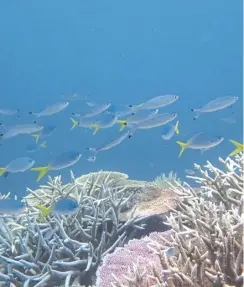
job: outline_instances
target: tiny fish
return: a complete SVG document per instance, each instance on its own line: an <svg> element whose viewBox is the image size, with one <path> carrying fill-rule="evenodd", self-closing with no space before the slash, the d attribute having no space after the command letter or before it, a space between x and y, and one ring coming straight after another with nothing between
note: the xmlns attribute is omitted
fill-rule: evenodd
<svg viewBox="0 0 244 287"><path fill-rule="evenodd" d="M0 168L0 176L2 175L6 178L9 173L13 173L24 172L28 170L33 166L35 162L33 159L26 157L19 157L12 161L5 167Z"/></svg>
<svg viewBox="0 0 244 287"><path fill-rule="evenodd" d="M80 119L85 118L89 118L100 114L104 112L109 109L109 108L111 105L111 103L106 103L108 104L97 105L99 104L94 104L94 106L92 106L92 110L91 111L80 116Z"/></svg>
<svg viewBox="0 0 244 287"><path fill-rule="evenodd" d="M112 148L118 145L123 142L126 138L130 138L131 136L131 131L128 131L126 132L119 137L109 142L104 145L97 148L90 148L92 147L86 148L89 150L95 153L99 153L98 152L107 150Z"/></svg>
<svg viewBox="0 0 244 287"><path fill-rule="evenodd" d="M56 103L45 108L45 109L38 113L29 112L29 114L32 114L38 117L49 116L53 115L60 112L69 106L69 102L58 102Z"/></svg>
<svg viewBox="0 0 244 287"><path fill-rule="evenodd" d="M96 156L89 156L88 158L84 158L88 161L91 162L95 162L96 160Z"/></svg>
<svg viewBox="0 0 244 287"><path fill-rule="evenodd" d="M204 113L215 112L226 108L234 104L238 99L238 97L232 96L228 96L224 97L216 98L215 100L211 101L203 107L199 109L192 109L190 110L196 113L196 114L194 118L195 121L200 115Z"/></svg>
<svg viewBox="0 0 244 287"><path fill-rule="evenodd" d="M79 100L83 100L87 98L86 97L82 97L79 95L75 93L76 94L66 95L62 95L63 98L71 101Z"/></svg>
<svg viewBox="0 0 244 287"><path fill-rule="evenodd" d="M229 156L233 156L241 152L243 152L244 148L244 144L242 144L236 141L232 140L229 141L236 146L236 149L229 154Z"/></svg>
<svg viewBox="0 0 244 287"><path fill-rule="evenodd" d="M214 136L210 134L202 132L195 135L185 143L184 143L180 141L175 142L181 146L181 150L179 156L180 157L181 157L183 153L187 148L201 150L207 150L220 144L224 139L223 137L219 136Z"/></svg>
<svg viewBox="0 0 244 287"><path fill-rule="evenodd" d="M170 125L166 126L162 134L162 138L165 140L169 140L173 137L175 133L178 134L179 134L179 121L177 121L175 125Z"/></svg>
<svg viewBox="0 0 244 287"><path fill-rule="evenodd" d="M185 169L185 173L189 175L193 175L196 173L191 169Z"/></svg>
<svg viewBox="0 0 244 287"><path fill-rule="evenodd" d="M10 116L14 115L20 111L19 109L14 110L10 109L0 109L0 115L6 116Z"/></svg>
<svg viewBox="0 0 244 287"><path fill-rule="evenodd" d="M162 95L153 98L139 105L135 106L130 105L129 107L133 109L133 110L148 109L148 110L152 109L156 109L164 107L169 105L173 103L179 99L179 96L175 95Z"/></svg>
<svg viewBox="0 0 244 287"><path fill-rule="evenodd" d="M64 152L52 160L48 165L40 167L31 168L31 171L35 171L39 172L39 177L38 175L37 181L38 183L49 170L59 170L72 166L77 163L80 159L82 155L81 153L74 151L67 151L69 152Z"/></svg>

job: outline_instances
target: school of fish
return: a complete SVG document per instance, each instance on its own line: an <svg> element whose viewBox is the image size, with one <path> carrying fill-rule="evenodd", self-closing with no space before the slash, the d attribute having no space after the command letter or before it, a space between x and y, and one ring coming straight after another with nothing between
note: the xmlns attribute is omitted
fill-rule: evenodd
<svg viewBox="0 0 244 287"><path fill-rule="evenodd" d="M77 110L80 105L85 105L88 109L87 113L71 112L70 119L72 124L70 132L76 128L87 128L93 130L93 135L96 135L100 130L112 128L115 125L121 126L118 130L118 136L107 141L95 147L87 147L86 151L90 151L91 155L87 157L82 150L76 150L65 151L57 156L42 164L38 163L33 159L29 157L21 157L12 159L4 166L0 166L0 176L8 177L11 174L30 171L34 172L38 172L37 183L49 172L53 170L61 170L73 166L82 158L90 162L96 161L99 153L114 148L133 136L136 131L155 128L162 126L161 139L165 141L170 141L175 136L180 137L180 123L177 113L169 113L162 111L165 107L173 104L181 98L177 95L168 94L157 96L137 105L129 105L118 108L114 106L111 102L103 104L98 104L79 98L79 94L68 96L62 96L67 100L51 104L42 110L28 113L37 118L32 123L11 125L6 127L4 123L0 123L1 130L0 137L0 142L22 135L27 135L32 136L35 142L31 145L26 146L26 151L30 153L34 153L40 149L47 148L48 138L56 131L56 126L52 125L43 125L39 123L39 119L43 117L50 117L62 111L72 105L72 101L75 101ZM187 141L183 142L177 139L176 143L180 146L179 159L187 149L194 149L203 152L220 145L224 141L224 137L213 135L203 131L191 135ZM238 97L232 96L227 96L214 99L203 106L199 108L193 108L194 120L206 113L210 113L220 111L233 105L238 101ZM77 203L67 198L63 198L58 202L52 201L48 207L37 205L36 207L42 214L40 221L54 211L64 214L69 214L75 211L78 207ZM24 203L16 199L9 199L8 204L4 204L0 199L0 213L17 213ZM228 140L236 147L228 156L233 156L243 151L243 144L231 139ZM20 112L19 109L14 110L6 109L0 109L0 117L14 116ZM223 118L219 120L228 123L235 123L235 120L230 118ZM193 170L184 170L188 174L193 174Z"/></svg>

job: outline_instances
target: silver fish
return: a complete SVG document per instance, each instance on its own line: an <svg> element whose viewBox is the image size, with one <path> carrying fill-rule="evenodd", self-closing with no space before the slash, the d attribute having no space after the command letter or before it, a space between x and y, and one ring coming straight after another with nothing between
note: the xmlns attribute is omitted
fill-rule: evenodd
<svg viewBox="0 0 244 287"><path fill-rule="evenodd" d="M235 103L238 99L238 97L232 96L227 96L225 97L221 97L214 99L216 100L211 101L203 107L199 109L192 109L190 110L196 113L194 120L198 118L201 114L206 113L215 112L226 108L230 106Z"/></svg>
<svg viewBox="0 0 244 287"><path fill-rule="evenodd" d="M14 137L21 134L30 134L35 133L40 131L44 128L43 125L38 124L34 123L35 124L26 124L11 126L9 127L5 127L5 129L0 135L0 139L6 139Z"/></svg>
<svg viewBox="0 0 244 287"><path fill-rule="evenodd" d="M33 159L26 157L19 157L9 163L6 167L0 168L0 177L2 174L5 178L9 173L15 173L24 172L28 170L33 166L35 162Z"/></svg>
<svg viewBox="0 0 244 287"><path fill-rule="evenodd" d="M138 124L138 129L148 129L161 126L166 124L174 120L178 115L175 113L171 114L169 113L166 113L162 114L158 114L155 116L149 119L144 121L140 124Z"/></svg>
<svg viewBox="0 0 244 287"><path fill-rule="evenodd" d="M135 106L130 105L129 107L133 109L133 110L150 109L156 109L164 107L173 103L179 99L179 96L175 95L162 95L153 98L139 105Z"/></svg>
<svg viewBox="0 0 244 287"><path fill-rule="evenodd" d="M187 148L199 150L207 150L216 146L220 144L224 139L223 137L219 136L214 136L208 133L202 132L195 135L185 143L184 143L180 141L175 142L181 146L181 150L179 156L180 157L181 157L183 153Z"/></svg>
<svg viewBox="0 0 244 287"><path fill-rule="evenodd" d="M56 103L45 108L45 109L38 113L29 112L29 114L32 114L38 117L46 116L50 116L57 113L61 112L63 110L68 107L69 103L70 102L59 102L57 103Z"/></svg>
<svg viewBox="0 0 244 287"><path fill-rule="evenodd" d="M0 109L0 115L7 116L11 116L17 113L18 111L19 113L19 109L14 110L10 109Z"/></svg>

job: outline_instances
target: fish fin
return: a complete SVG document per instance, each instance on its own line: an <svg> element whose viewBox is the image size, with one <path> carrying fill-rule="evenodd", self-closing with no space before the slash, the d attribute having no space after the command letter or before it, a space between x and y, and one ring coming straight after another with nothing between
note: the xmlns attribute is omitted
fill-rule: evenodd
<svg viewBox="0 0 244 287"><path fill-rule="evenodd" d="M70 118L73 124L71 128L71 130L72 130L79 125L79 122L75 120L72 118Z"/></svg>
<svg viewBox="0 0 244 287"><path fill-rule="evenodd" d="M52 166L50 165L42 167L31 168L30 170L33 171L38 171L39 173L39 177L38 175L37 182L38 182L43 178L50 168Z"/></svg>
<svg viewBox="0 0 244 287"><path fill-rule="evenodd" d="M202 113L201 109L191 109L192 112L196 113L193 119L196 120Z"/></svg>
<svg viewBox="0 0 244 287"><path fill-rule="evenodd" d="M204 148L202 149L201 149L200 153L201 151L201 155L202 154L211 148Z"/></svg>
<svg viewBox="0 0 244 287"><path fill-rule="evenodd" d="M45 148L47 148L47 142L45 141L41 143L40 146L40 147Z"/></svg>
<svg viewBox="0 0 244 287"><path fill-rule="evenodd" d="M36 139L36 143L38 143L39 139L41 135L42 134L32 134L31 136Z"/></svg>
<svg viewBox="0 0 244 287"><path fill-rule="evenodd" d="M0 176L4 175L4 174L6 170L5 168L0 168Z"/></svg>
<svg viewBox="0 0 244 287"><path fill-rule="evenodd" d="M43 221L52 211L53 207L52 205L48 207L46 207L42 205L37 204L36 206L35 204L35 208L36 208L41 211L42 215L41 217L41 221Z"/></svg>
<svg viewBox="0 0 244 287"><path fill-rule="evenodd" d="M175 142L181 146L181 150L179 156L178 157L180 158L185 150L188 146L188 144L186 143L184 143L180 141L177 141Z"/></svg>
<svg viewBox="0 0 244 287"><path fill-rule="evenodd" d="M93 133L94 136L99 130L100 128L100 125L98 124L91 124L89 125L90 127L95 129Z"/></svg>
<svg viewBox="0 0 244 287"><path fill-rule="evenodd" d="M177 121L174 127L175 133L177 134L181 133L179 131L179 121Z"/></svg>
<svg viewBox="0 0 244 287"><path fill-rule="evenodd" d="M236 141L230 139L229 141L236 146L236 149L229 154L229 156L233 156L243 151L244 149L244 145Z"/></svg>
<svg viewBox="0 0 244 287"><path fill-rule="evenodd" d="M128 123L128 121L124 120L115 120L115 123L119 123L121 126L119 132L122 132L124 130Z"/></svg>

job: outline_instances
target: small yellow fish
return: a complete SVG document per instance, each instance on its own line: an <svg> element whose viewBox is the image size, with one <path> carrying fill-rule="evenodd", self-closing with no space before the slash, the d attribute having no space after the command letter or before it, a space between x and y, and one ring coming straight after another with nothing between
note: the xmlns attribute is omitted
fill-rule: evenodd
<svg viewBox="0 0 244 287"><path fill-rule="evenodd" d="M49 214L52 212L53 206L53 204L52 204L48 207L46 207L42 205L37 204L36 206L35 204L35 208L39 209L41 212L40 222L43 222L46 217L50 215Z"/></svg>
<svg viewBox="0 0 244 287"><path fill-rule="evenodd" d="M244 144L242 144L238 142L233 140L228 140L237 147L236 148L236 149L229 154L229 156L233 156L241 152L243 152L244 148Z"/></svg>

